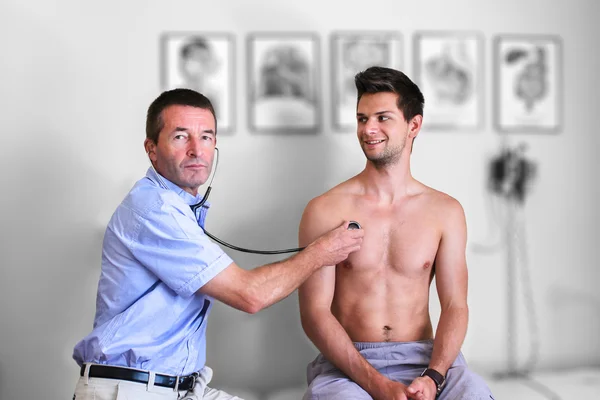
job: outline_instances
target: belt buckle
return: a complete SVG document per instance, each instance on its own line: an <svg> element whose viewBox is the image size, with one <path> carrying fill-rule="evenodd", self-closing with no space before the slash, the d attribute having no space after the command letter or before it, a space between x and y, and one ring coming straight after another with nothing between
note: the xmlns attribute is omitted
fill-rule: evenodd
<svg viewBox="0 0 600 400"><path fill-rule="evenodd" d="M199 373L198 372L194 372L190 375L192 378L192 382L191 387L187 390L192 390L194 389L197 382L197 378L199 377Z"/></svg>

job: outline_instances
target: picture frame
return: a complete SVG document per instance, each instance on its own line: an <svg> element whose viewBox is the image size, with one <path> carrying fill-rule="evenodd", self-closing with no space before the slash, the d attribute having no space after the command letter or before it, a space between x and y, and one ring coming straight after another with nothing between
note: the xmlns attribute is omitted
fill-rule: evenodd
<svg viewBox="0 0 600 400"><path fill-rule="evenodd" d="M338 131L349 131L356 128L356 116L357 94L354 79L356 74L372 66L378 66L401 69L403 62L403 37L399 32L391 31L357 31L353 32L335 32L330 35L331 67L332 121L334 129Z"/></svg>
<svg viewBox="0 0 600 400"><path fill-rule="evenodd" d="M321 126L321 114L320 75L319 37L315 34L307 32L256 32L248 35L247 40L248 72L248 117L250 131L257 133L286 134L304 134L317 133Z"/></svg>
<svg viewBox="0 0 600 400"><path fill-rule="evenodd" d="M424 31L415 33L414 40L414 58L415 82L420 87L425 99L423 128L428 130L461 131L473 131L483 128L485 102L484 97L484 54L483 37L480 33L474 32L448 31Z"/></svg>
<svg viewBox="0 0 600 400"><path fill-rule="evenodd" d="M562 106L562 41L559 36L549 35L543 35L508 34L495 36L494 41L494 74L495 88L494 125L499 132L541 133L558 133L562 128L563 111Z"/></svg>
<svg viewBox="0 0 600 400"><path fill-rule="evenodd" d="M208 97L214 108L217 120L217 133L232 133L235 129L236 122L235 101L235 39L232 34L211 32L164 32L161 36L161 84L162 90L168 90L176 88L186 88L195 90Z"/></svg>

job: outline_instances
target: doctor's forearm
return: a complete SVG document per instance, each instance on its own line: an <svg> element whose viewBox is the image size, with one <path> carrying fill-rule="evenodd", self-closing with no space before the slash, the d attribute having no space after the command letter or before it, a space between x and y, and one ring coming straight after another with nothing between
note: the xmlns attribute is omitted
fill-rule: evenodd
<svg viewBox="0 0 600 400"><path fill-rule="evenodd" d="M272 305L288 296L319 268L322 267L322 260L314 249L309 246L304 250L297 254L285 260L278 262L261 266L248 271L249 280L246 288L248 297L252 299L253 308L252 312L257 312Z"/></svg>

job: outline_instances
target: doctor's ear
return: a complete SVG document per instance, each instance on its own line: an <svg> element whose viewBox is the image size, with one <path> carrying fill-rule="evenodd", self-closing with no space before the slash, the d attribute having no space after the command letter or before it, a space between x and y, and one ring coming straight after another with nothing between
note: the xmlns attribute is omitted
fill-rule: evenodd
<svg viewBox="0 0 600 400"><path fill-rule="evenodd" d="M146 139L144 142L144 146L146 153L150 158L152 161L155 154L155 152L156 144L151 140L150 139Z"/></svg>

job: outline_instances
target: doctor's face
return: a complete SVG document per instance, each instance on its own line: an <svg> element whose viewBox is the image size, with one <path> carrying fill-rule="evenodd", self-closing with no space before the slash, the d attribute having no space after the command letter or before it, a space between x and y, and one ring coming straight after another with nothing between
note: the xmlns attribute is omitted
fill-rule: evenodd
<svg viewBox="0 0 600 400"><path fill-rule="evenodd" d="M163 125L156 145L147 138L145 144L150 158L157 172L189 193L195 196L200 185L206 182L211 172L216 144L216 131L214 118L210 110L188 106L172 105L163 110L161 114Z"/></svg>

